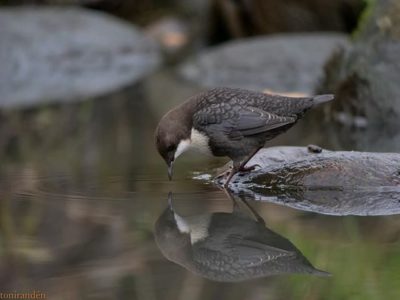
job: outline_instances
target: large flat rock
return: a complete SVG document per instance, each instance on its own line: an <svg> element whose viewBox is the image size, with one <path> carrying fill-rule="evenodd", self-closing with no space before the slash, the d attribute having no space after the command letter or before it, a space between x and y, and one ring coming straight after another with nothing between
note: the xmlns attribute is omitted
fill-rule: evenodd
<svg viewBox="0 0 400 300"><path fill-rule="evenodd" d="M312 153L305 147L273 147L260 150L248 165L258 164L261 168L249 173L240 173L234 177L229 188L235 193L245 193L256 200L267 201L303 210L332 215L387 215L400 213L400 153L384 153L345 151L332 151L324 150L320 153ZM223 184L224 179L216 180L216 184Z"/></svg>
<svg viewBox="0 0 400 300"><path fill-rule="evenodd" d="M71 101L99 96L135 82L153 70L160 63L160 58L157 45L139 32L134 26L102 13L77 8L55 7L38 8L30 7L21 8L2 8L0 12L0 107L23 107L32 106L45 102Z"/></svg>

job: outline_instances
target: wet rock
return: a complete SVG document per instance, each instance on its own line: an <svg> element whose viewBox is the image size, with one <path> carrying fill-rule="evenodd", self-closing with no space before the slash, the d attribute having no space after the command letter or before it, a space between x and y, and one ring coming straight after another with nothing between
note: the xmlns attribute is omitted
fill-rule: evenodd
<svg viewBox="0 0 400 300"><path fill-rule="evenodd" d="M322 74L323 65L326 61L338 47L344 47L347 43L346 35L339 34L327 34L289 34L239 40L216 47L202 54L184 65L181 69L181 73L184 78L201 86L208 87L222 86L246 88L256 90L267 90L280 93L293 92L312 94Z"/></svg>
<svg viewBox="0 0 400 300"><path fill-rule="evenodd" d="M348 151L333 151L323 150L319 153L315 153L304 147L274 147L261 150L248 164L249 166L256 164L262 167L254 172L237 174L229 188L236 193L245 193L258 200L268 201L304 210L333 215L383 215L400 213L400 154L394 153L375 153ZM220 179L216 184L222 184L224 179Z"/></svg>
<svg viewBox="0 0 400 300"><path fill-rule="evenodd" d="M382 131L388 128L398 128L400 117L400 88L398 81L400 74L400 20L400 1L386 0L382 1L370 1L370 6L367 10L359 29L355 36L353 47L344 49L331 58L325 69L325 78L320 90L334 92L337 100L333 104L330 116L339 123L348 128L356 129L360 128L360 121L364 131L358 138L368 135L370 130Z"/></svg>
<svg viewBox="0 0 400 300"><path fill-rule="evenodd" d="M99 96L132 84L151 72L160 62L158 48L155 43L145 37L134 27L107 15L76 8L62 8L50 7L42 8L25 7L0 9L0 78L0 107L23 107L32 106L45 102L71 101Z"/></svg>

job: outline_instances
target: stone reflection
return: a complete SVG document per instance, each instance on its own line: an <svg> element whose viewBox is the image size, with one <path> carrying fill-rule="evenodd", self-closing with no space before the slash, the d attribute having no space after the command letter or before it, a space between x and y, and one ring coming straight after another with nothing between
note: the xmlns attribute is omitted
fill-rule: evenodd
<svg viewBox="0 0 400 300"><path fill-rule="evenodd" d="M228 195L233 202L233 209L232 213L224 212L217 212L187 217L179 215L173 208L171 192L168 196L168 206L155 223L155 236L156 242L163 255L169 260L178 264L198 275L215 281L234 282L273 275L299 273L323 276L329 276L329 273L316 269L289 240L266 227L264 221L250 205L242 198L238 200Z"/></svg>

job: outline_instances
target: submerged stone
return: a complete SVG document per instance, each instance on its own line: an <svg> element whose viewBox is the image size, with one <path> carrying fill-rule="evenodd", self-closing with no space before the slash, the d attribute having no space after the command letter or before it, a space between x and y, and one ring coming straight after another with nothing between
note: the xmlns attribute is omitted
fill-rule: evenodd
<svg viewBox="0 0 400 300"><path fill-rule="evenodd" d="M27 107L49 102L72 101L99 96L118 89L127 85L132 84L151 72L160 62L158 48L155 43L144 36L134 26L102 13L77 8L55 7L22 7L18 8L1 8L0 16L0 107Z"/></svg>

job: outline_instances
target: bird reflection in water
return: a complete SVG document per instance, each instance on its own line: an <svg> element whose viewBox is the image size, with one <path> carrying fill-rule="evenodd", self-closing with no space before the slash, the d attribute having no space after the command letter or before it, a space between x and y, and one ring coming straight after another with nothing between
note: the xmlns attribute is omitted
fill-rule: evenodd
<svg viewBox="0 0 400 300"><path fill-rule="evenodd" d="M232 213L218 212L187 217L181 216L174 210L172 203L172 193L168 194L168 206L155 223L155 236L156 242L163 255L169 260L178 264L198 275L212 280L226 282L235 282L273 275L299 273L323 276L329 276L330 273L316 269L289 240L267 228L264 221L243 197L239 201L229 194L229 196L233 203L233 209ZM242 206L246 204L247 210Z"/></svg>

